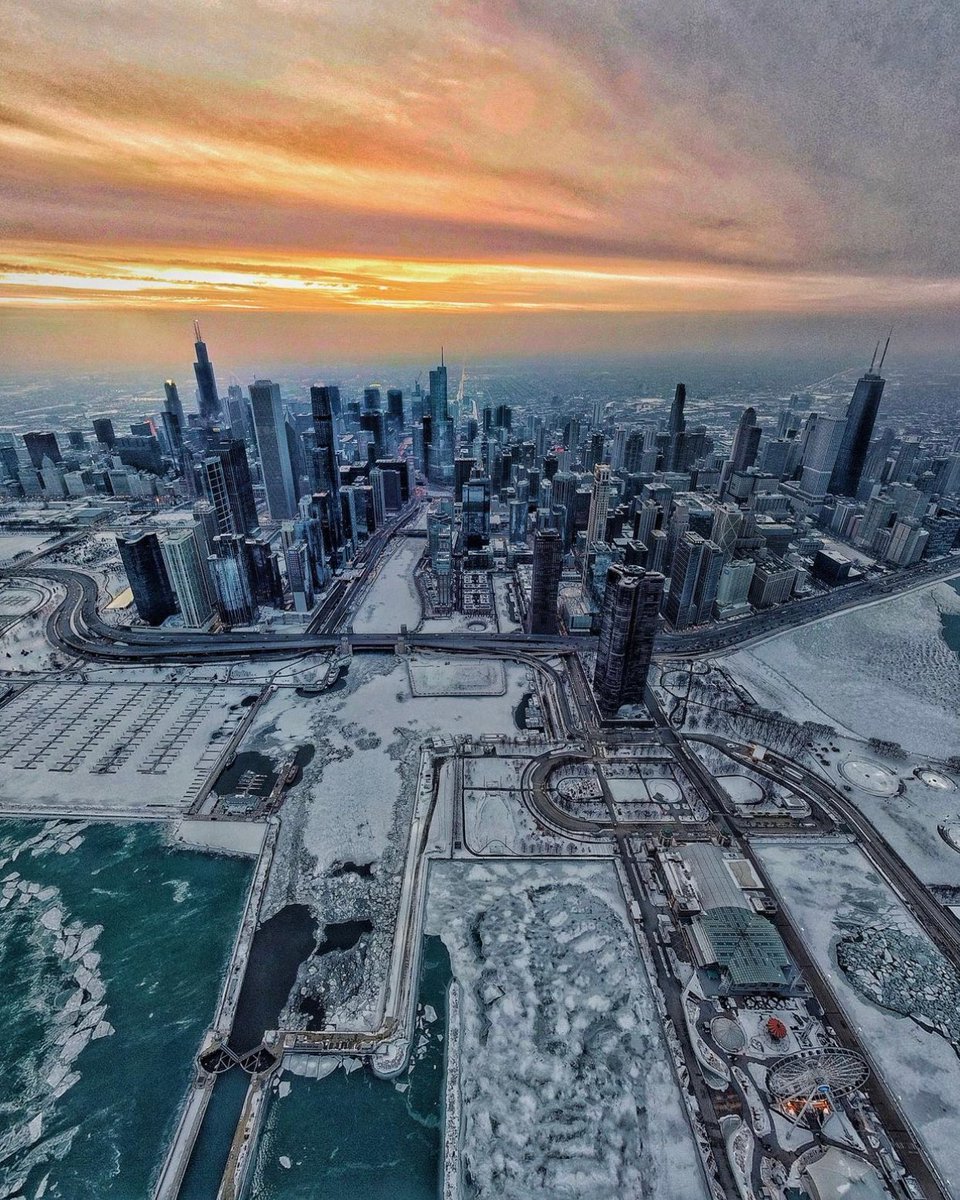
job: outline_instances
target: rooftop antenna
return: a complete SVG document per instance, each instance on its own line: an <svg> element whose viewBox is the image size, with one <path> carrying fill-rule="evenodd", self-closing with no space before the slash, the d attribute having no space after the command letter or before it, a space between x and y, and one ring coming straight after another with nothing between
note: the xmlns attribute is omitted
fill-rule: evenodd
<svg viewBox="0 0 960 1200"><path fill-rule="evenodd" d="M880 343L879 339L878 339L871 361L869 369L867 374L872 374L877 355L879 351Z"/></svg>
<svg viewBox="0 0 960 1200"><path fill-rule="evenodd" d="M203 341L202 340L199 321L195 319L193 323L197 342Z"/></svg>
<svg viewBox="0 0 960 1200"><path fill-rule="evenodd" d="M444 364L444 349L442 345L441 348L441 368Z"/></svg>
<svg viewBox="0 0 960 1200"><path fill-rule="evenodd" d="M883 352L881 356L878 368L878 374L883 368L883 364L892 335L892 328L886 339Z"/></svg>

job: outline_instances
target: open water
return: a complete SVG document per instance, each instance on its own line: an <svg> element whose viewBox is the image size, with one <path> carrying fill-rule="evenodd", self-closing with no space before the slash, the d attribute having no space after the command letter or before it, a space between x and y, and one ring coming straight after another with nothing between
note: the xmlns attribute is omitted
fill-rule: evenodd
<svg viewBox="0 0 960 1200"><path fill-rule="evenodd" d="M272 1101L260 1140L251 1191L251 1200L437 1200L441 1181L443 1103L446 1032L446 992L452 976L448 954L439 937L425 938L418 997L417 1028L407 1069L395 1080L380 1079L366 1065L347 1073L341 1068L320 1081L284 1074L283 1081L290 1084L289 1093Z"/></svg>
<svg viewBox="0 0 960 1200"><path fill-rule="evenodd" d="M49 1200L145 1200L169 1145L203 1031L210 1024L252 873L252 861L167 846L161 828L145 824L11 822L0 823L0 1065L0 1195Z"/></svg>

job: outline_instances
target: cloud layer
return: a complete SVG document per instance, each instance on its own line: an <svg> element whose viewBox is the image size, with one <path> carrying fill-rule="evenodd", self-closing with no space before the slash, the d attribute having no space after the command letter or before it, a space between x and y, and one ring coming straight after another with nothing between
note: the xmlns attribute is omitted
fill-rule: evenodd
<svg viewBox="0 0 960 1200"><path fill-rule="evenodd" d="M0 43L0 304L116 304L314 309L381 307L496 310L697 311L810 311L941 306L960 296L960 99L960 10L952 1L744 0L296 0L103 0L22 0Z"/></svg>

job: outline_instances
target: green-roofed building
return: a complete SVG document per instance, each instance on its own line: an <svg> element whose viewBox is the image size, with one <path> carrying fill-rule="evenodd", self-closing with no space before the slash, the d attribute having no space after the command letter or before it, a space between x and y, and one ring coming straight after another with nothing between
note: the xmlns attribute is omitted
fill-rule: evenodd
<svg viewBox="0 0 960 1200"><path fill-rule="evenodd" d="M717 971L720 993L746 994L771 992L782 995L792 991L799 975L779 934L769 920L748 908L725 906L709 909L695 919L690 926L691 941L699 966L708 972Z"/></svg>

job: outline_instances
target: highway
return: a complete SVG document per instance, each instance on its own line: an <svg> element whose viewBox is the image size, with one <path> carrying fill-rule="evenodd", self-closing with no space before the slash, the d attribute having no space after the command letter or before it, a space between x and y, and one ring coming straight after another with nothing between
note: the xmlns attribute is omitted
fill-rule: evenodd
<svg viewBox="0 0 960 1200"><path fill-rule="evenodd" d="M60 566L37 566L20 573L26 576L52 580L63 588L66 594L47 620L47 635L51 644L86 658L100 661L153 663L166 662L223 661L251 657L264 658L289 657L338 648L345 640L355 652L394 652L400 634L310 633L295 635L273 632L204 633L109 625L98 614L98 588L95 580L81 571ZM594 639L512 633L413 633L404 639L409 647L467 653L494 653L506 651L554 653L568 651L572 645L585 649L593 648Z"/></svg>
<svg viewBox="0 0 960 1200"><path fill-rule="evenodd" d="M960 552L953 552L949 556L916 565L879 578L852 583L825 593L793 601L735 621L678 632L664 631L658 636L656 650L658 657L690 657L713 654L739 647L755 640L761 640L779 632L913 590L960 573Z"/></svg>

